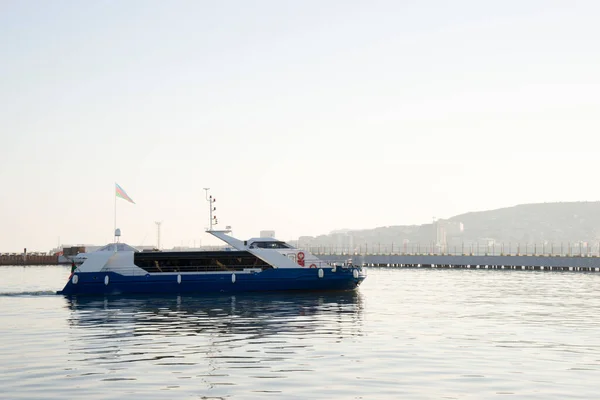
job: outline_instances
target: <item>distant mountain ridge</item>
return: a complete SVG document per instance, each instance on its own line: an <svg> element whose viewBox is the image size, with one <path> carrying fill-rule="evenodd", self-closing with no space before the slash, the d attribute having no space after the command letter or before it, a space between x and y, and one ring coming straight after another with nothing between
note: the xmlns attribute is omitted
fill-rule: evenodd
<svg viewBox="0 0 600 400"><path fill-rule="evenodd" d="M600 201L593 202L568 202L524 204L500 209L462 214L449 218L449 221L461 222L465 225L464 238L468 240L475 240L481 237L488 237L498 241L529 242L567 242L594 241L600 239Z"/></svg>
<svg viewBox="0 0 600 400"><path fill-rule="evenodd" d="M298 238L298 244L304 246L313 246L358 247L363 245L421 243L443 242L448 246L485 241L500 243L557 243L596 242L600 241L600 201L586 202L565 202L525 204L485 211L473 212L457 215L447 219L441 219L433 223L418 225L400 225L358 230L338 230L326 235L320 235L316 237L305 236Z"/></svg>

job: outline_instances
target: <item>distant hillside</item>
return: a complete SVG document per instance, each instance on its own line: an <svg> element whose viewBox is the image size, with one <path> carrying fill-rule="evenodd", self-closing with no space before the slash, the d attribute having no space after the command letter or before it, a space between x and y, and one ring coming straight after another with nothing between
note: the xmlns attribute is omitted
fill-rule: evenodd
<svg viewBox="0 0 600 400"><path fill-rule="evenodd" d="M361 230L347 230L314 237L307 236L299 238L300 245L358 247L365 244L373 245L380 243L387 246L393 243L399 246L404 243L418 243L425 244L445 240L448 246L483 241L493 241L499 243L540 243L595 242L600 241L600 202L562 202L558 203L549 203L527 204L487 211L466 213L447 219L428 224L405 226L392 226Z"/></svg>
<svg viewBox="0 0 600 400"><path fill-rule="evenodd" d="M545 242L564 242L595 241L600 239L600 202L563 202L559 203L548 203L528 204L488 211L463 214L450 218L449 221L462 222L465 228L462 237L466 240L476 240L480 238L491 238L500 242L505 241L538 243Z"/></svg>

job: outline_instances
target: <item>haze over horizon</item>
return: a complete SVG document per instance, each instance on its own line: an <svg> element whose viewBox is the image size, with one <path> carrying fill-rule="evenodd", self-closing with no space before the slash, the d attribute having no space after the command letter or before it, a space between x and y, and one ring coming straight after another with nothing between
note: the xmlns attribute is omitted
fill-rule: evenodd
<svg viewBox="0 0 600 400"><path fill-rule="evenodd" d="M428 223L437 218L528 203L600 200L596 159L600 142L600 53L598 49L600 3L593 1L508 1L492 4L475 1L373 1L269 1L253 2L131 1L127 2L9 1L0 2L0 140L0 252L46 251L60 243L103 244L112 240L115 182L122 186L137 204L117 199L118 226L128 244L156 244L156 221L162 221L161 247L220 243L203 232L209 220L204 187L217 199L218 229L231 224L235 236L248 239L269 228L284 240L345 228L356 229Z"/></svg>

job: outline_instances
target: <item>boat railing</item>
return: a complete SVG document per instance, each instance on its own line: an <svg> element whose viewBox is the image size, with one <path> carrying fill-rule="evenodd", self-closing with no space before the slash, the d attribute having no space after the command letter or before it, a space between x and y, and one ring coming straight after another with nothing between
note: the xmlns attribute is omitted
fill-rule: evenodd
<svg viewBox="0 0 600 400"><path fill-rule="evenodd" d="M348 262L344 262L322 261L306 261L304 267L307 268L351 268L355 266L352 263Z"/></svg>

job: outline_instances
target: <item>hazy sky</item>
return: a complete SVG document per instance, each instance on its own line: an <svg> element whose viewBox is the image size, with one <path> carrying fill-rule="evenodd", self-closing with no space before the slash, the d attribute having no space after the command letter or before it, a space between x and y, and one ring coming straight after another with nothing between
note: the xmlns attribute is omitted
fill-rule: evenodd
<svg viewBox="0 0 600 400"><path fill-rule="evenodd" d="M282 240L340 229L428 223L433 218L533 202L600 200L600 46L600 1L586 1L348 1L3 1L0 9L0 251L48 250L58 244L103 244L112 240L115 181L137 202L133 205L118 199L118 222L124 241L136 245L156 245L156 220L162 220L162 247L219 243L203 232L209 216L203 188L208 186L215 197L220 226L232 225L235 237L256 237L261 229L273 229Z"/></svg>

